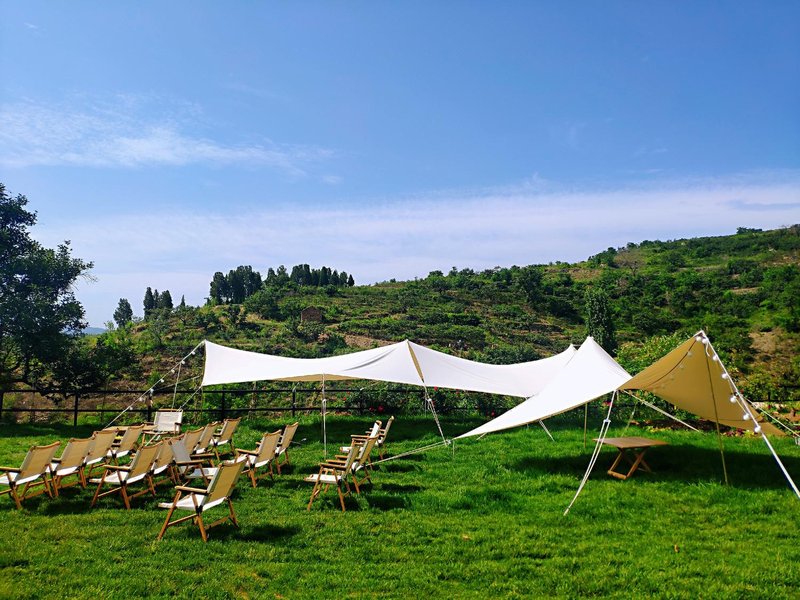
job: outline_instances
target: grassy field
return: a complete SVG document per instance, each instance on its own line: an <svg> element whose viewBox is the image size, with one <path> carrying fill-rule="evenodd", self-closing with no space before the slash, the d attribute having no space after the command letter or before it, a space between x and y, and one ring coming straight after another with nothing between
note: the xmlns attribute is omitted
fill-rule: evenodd
<svg viewBox="0 0 800 600"><path fill-rule="evenodd" d="M241 528L224 525L211 530L209 543L203 545L197 529L187 524L169 529L163 542L155 539L166 513L155 505L172 497L171 486L160 486L158 501L146 496L133 501L133 511L125 511L118 497L104 498L94 510L88 508L93 490L69 489L54 501L42 495L28 500L18 512L9 496L0 497L0 596L19 598L71 597L78 598L168 597L234 598L392 598L581 597L731 597L796 598L800 587L800 506L760 440L749 438L724 439L731 486L724 485L715 435L630 428L627 433L659 438L671 443L647 455L654 474L640 473L623 483L604 474L616 451L604 450L586 489L569 515L562 516L586 467L591 448L583 449L582 416L558 418L550 425L556 442L551 442L538 426L456 443L455 450L440 448L381 464L360 497L350 498L343 514L332 490L306 512L311 486L301 480L323 457L319 421L304 420L296 438L305 441L291 452L292 467L273 482L263 479L255 490L241 478L234 501ZM91 427L0 425L0 464L18 467L29 445L91 433ZM431 418L400 416L390 433L389 454L395 455L438 439ZM329 418L328 442L343 442L369 425L369 419ZM261 432L277 428L283 422L250 420L240 430L236 445L252 449ZM800 479L800 449L788 440L774 441L790 472ZM477 421L444 420L445 434L456 435L475 425Z"/></svg>

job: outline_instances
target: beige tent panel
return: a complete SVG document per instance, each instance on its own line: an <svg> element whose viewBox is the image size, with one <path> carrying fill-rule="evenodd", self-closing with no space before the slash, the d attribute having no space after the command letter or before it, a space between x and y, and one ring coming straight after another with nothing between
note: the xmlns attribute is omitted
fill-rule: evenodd
<svg viewBox="0 0 800 600"><path fill-rule="evenodd" d="M764 433L781 435L781 431L768 422L764 422L755 410L742 398L737 396L736 389L710 342L702 331L694 336L620 386L619 390L642 390L650 392L680 408L708 420L732 427L752 431L756 425L751 417L756 417Z"/></svg>

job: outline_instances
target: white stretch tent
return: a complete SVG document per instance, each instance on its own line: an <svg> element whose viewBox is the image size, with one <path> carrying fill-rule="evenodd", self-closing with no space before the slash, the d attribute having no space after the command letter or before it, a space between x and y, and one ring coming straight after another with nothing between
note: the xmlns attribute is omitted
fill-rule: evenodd
<svg viewBox="0 0 800 600"><path fill-rule="evenodd" d="M506 395L525 398L539 392L568 364L576 351L572 346L559 354L541 360L511 365L496 365L467 360L433 350L407 340L386 346L332 357L310 359L290 358L234 349L205 341L205 365L202 386L268 380L301 381L326 381L352 379L364 379L430 387L437 387Z"/></svg>
<svg viewBox="0 0 800 600"><path fill-rule="evenodd" d="M587 337L585 341L558 373L537 393L520 404L492 420L458 437L457 439L499 431L539 421L583 405L599 397L614 391L632 377L591 337Z"/></svg>

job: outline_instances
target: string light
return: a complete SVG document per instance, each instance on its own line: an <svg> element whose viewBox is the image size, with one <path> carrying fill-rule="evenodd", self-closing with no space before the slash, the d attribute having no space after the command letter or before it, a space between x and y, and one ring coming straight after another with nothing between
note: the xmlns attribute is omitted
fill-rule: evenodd
<svg viewBox="0 0 800 600"><path fill-rule="evenodd" d="M735 404L737 401L737 399L735 395L731 395L729 399L730 403Z"/></svg>
<svg viewBox="0 0 800 600"><path fill-rule="evenodd" d="M758 434L761 433L762 429L760 425L757 425L754 429L754 433Z"/></svg>
<svg viewBox="0 0 800 600"><path fill-rule="evenodd" d="M727 380L729 377L727 373L723 373L721 376L723 380Z"/></svg>
<svg viewBox="0 0 800 600"><path fill-rule="evenodd" d="M714 354L712 357L712 361L717 362L719 361L719 359L718 355Z"/></svg>
<svg viewBox="0 0 800 600"><path fill-rule="evenodd" d="M697 335L695 338L695 339L697 342L701 342L703 341L703 337L701 335Z"/></svg>
<svg viewBox="0 0 800 600"><path fill-rule="evenodd" d="M743 416L743 420L747 421L748 420L750 419L750 414L748 413L744 413Z"/></svg>

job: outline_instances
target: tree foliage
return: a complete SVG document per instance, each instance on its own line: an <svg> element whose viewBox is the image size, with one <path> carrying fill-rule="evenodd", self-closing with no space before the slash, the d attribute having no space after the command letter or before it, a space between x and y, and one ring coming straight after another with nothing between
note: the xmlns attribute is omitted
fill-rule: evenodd
<svg viewBox="0 0 800 600"><path fill-rule="evenodd" d="M71 256L69 242L58 245L56 249L45 248L31 238L29 230L36 222L36 214L25 209L29 200L23 195L11 196L0 183L0 382L21 382L32 383L34 372L47 374L63 364L82 330L86 327L83 308L74 295L74 284L80 277L86 277L93 264Z"/></svg>

